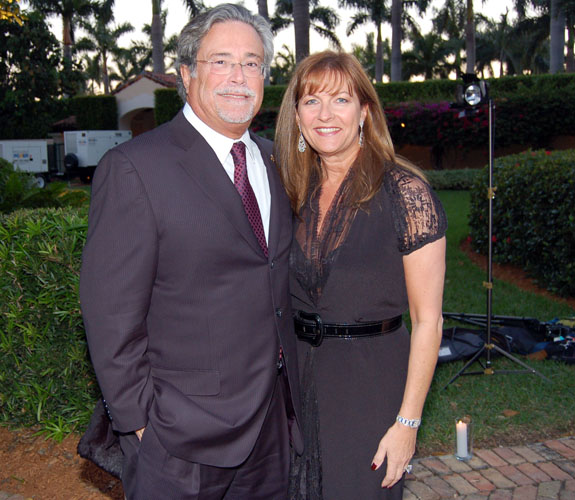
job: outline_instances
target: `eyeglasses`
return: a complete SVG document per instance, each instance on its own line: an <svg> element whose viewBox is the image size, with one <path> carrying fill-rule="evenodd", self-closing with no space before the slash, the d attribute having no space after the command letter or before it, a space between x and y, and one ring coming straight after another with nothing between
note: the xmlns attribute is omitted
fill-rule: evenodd
<svg viewBox="0 0 575 500"><path fill-rule="evenodd" d="M212 74L223 75L229 75L237 64L240 66L245 76L250 77L260 77L264 75L267 67L267 65L257 61L237 62L233 62L223 59L219 59L214 61L208 60L199 60L198 58L197 63L206 63L210 65L210 70Z"/></svg>

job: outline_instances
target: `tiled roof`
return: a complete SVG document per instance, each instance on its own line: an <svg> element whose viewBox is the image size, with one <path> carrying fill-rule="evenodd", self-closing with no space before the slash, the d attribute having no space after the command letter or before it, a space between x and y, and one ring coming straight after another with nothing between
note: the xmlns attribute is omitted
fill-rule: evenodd
<svg viewBox="0 0 575 500"><path fill-rule="evenodd" d="M167 74L153 73L148 71L144 71L135 77L118 86L111 94L115 94L140 80L140 79L145 78L149 79L159 84L168 88L175 88L177 85L177 78L175 74Z"/></svg>

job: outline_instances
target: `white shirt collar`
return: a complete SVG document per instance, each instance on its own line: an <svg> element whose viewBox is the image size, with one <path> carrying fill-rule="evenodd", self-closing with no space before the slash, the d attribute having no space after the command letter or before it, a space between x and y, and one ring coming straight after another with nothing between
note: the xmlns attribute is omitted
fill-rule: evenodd
<svg viewBox="0 0 575 500"><path fill-rule="evenodd" d="M223 164L227 157L230 153L232 146L235 142L242 141L246 146L246 150L253 161L256 155L253 149L258 147L252 140L247 129L239 139L232 139L221 134L211 128L200 119L194 112L190 105L186 102L183 111L185 117L190 123L202 136L213 150L221 163Z"/></svg>

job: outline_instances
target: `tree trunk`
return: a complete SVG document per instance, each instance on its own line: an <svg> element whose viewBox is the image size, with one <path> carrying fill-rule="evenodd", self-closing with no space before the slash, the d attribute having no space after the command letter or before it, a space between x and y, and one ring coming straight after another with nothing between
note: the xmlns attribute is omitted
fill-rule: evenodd
<svg viewBox="0 0 575 500"><path fill-rule="evenodd" d="M258 14L264 18L269 21L269 14L267 0L258 0L257 5L258 3Z"/></svg>
<svg viewBox="0 0 575 500"><path fill-rule="evenodd" d="M153 72L162 74L165 73L164 58L163 35L163 28L161 18L161 0L152 0L152 21L151 28L152 50Z"/></svg>
<svg viewBox="0 0 575 500"><path fill-rule="evenodd" d="M402 19L402 0L392 0L392 10L391 14L392 34L391 61L391 82L397 82L402 80L401 65L401 57L402 59L401 51L402 29L401 23Z"/></svg>
<svg viewBox="0 0 575 500"><path fill-rule="evenodd" d="M383 44L380 24L378 24L377 27L376 57L375 64L375 77L376 83L381 83L383 78Z"/></svg>
<svg viewBox="0 0 575 500"><path fill-rule="evenodd" d="M293 0L293 7L294 29L295 37L296 59L296 63L298 63L309 55L310 47L310 43L309 32L310 28L309 7L309 0Z"/></svg>
<svg viewBox="0 0 575 500"><path fill-rule="evenodd" d="M63 17L62 21L63 25L63 59L72 62L72 46L73 44L71 34L71 19L68 17Z"/></svg>
<svg viewBox="0 0 575 500"><path fill-rule="evenodd" d="M564 65L565 28L565 13L561 5L561 0L551 0L550 31L550 67L549 72L552 74L563 71Z"/></svg>
<svg viewBox="0 0 575 500"><path fill-rule="evenodd" d="M258 0L258 14L264 18L265 19L269 21L269 12L268 7L267 0ZM264 82L265 87L270 85L270 72L269 70L266 74Z"/></svg>
<svg viewBox="0 0 575 500"><path fill-rule="evenodd" d="M568 37L567 47L566 68L566 72L571 73L575 73L575 55L574 51L575 37L575 27L573 24L573 19L570 15L569 18L567 27Z"/></svg>
<svg viewBox="0 0 575 500"><path fill-rule="evenodd" d="M465 33L466 33L466 73L471 74L475 74L476 51L475 38L474 15L473 0L467 0L467 13Z"/></svg>
<svg viewBox="0 0 575 500"><path fill-rule="evenodd" d="M107 62L107 55L106 51L102 51L102 76L104 87L104 93L107 95L111 94L110 93L110 87L108 71Z"/></svg>

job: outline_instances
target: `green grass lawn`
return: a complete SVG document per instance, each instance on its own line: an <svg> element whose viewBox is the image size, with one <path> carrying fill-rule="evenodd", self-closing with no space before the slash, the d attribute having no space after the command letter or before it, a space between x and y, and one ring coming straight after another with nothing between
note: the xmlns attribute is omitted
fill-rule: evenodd
<svg viewBox="0 0 575 500"><path fill-rule="evenodd" d="M542 441L548 438L575 434L575 366L552 361L524 361L551 380L547 382L532 373L502 373L503 370L522 370L520 366L508 359L492 356L492 367L497 373L490 375L461 376L445 389L445 385L464 366L463 362L446 363L438 366L424 410L423 424L419 432L417 456L423 456L438 453L453 453L455 438L455 418L465 415L473 417L474 448L490 447L502 444L513 445ZM486 291L482 284L486 279L486 273L473 264L459 247L461 242L468 234L467 220L469 209L469 192L444 191L439 194L448 215L449 225L447 236L447 268L443 311L486 314ZM513 285L494 279L492 304L494 315L533 317L544 322L557 317L562 318L575 316L575 310L563 304L520 289ZM477 363L471 371L483 371Z"/></svg>

